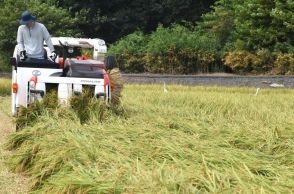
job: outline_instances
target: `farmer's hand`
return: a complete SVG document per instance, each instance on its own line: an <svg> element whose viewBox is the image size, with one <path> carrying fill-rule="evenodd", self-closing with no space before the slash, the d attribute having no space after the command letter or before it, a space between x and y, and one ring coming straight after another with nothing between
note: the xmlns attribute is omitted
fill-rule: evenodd
<svg viewBox="0 0 294 194"><path fill-rule="evenodd" d="M56 57L57 59L57 53L56 55L55 51L52 51L50 56L51 60L55 61Z"/></svg>
<svg viewBox="0 0 294 194"><path fill-rule="evenodd" d="M20 60L23 61L27 58L26 51L21 51L20 54Z"/></svg>

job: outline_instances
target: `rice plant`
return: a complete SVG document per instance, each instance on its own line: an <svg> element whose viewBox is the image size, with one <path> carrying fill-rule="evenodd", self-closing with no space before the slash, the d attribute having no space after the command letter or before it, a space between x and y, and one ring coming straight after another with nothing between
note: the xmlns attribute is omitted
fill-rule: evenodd
<svg viewBox="0 0 294 194"><path fill-rule="evenodd" d="M58 104L57 93L54 91L51 92L46 94L42 102L40 102L37 100L30 104L29 104L27 108L25 107L20 107L18 112L16 121L17 129L19 130L25 127L29 126L33 126L37 121L40 115L45 114L49 112L51 112L57 108L58 108Z"/></svg>
<svg viewBox="0 0 294 194"><path fill-rule="evenodd" d="M81 124L79 116L71 109L56 109L50 114L41 114L34 125L26 127L21 131L12 135L7 139L6 148L12 151L12 155L7 162L12 170L25 173L31 177L31 193L38 193L292 193L294 186L294 104L293 100L294 90L278 90L262 89L256 97L254 88L193 87L175 86L167 86L168 93L163 92L163 87L156 85L130 85L125 87L121 104L127 112L127 116L122 116L109 110L105 112L102 123L94 114L89 116L87 123Z"/></svg>
<svg viewBox="0 0 294 194"><path fill-rule="evenodd" d="M4 79L0 78L0 96L6 96L11 94L11 81L8 79Z"/></svg>

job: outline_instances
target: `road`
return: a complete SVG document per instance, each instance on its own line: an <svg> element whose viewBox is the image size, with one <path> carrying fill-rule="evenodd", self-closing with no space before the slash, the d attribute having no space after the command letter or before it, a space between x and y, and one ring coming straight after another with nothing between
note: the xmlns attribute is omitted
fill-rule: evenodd
<svg viewBox="0 0 294 194"><path fill-rule="evenodd" d="M126 83L149 84L164 84L162 83L171 84L191 85L196 86L239 86L258 87L262 88L266 87L270 87L270 85L275 83L284 85L287 88L294 88L294 76L241 76L226 74L197 75L169 75L147 74L123 74L123 77Z"/></svg>

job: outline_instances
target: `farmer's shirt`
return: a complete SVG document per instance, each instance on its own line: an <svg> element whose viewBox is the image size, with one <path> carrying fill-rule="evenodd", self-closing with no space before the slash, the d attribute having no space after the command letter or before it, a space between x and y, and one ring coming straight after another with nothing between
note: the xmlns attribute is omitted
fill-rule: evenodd
<svg viewBox="0 0 294 194"><path fill-rule="evenodd" d="M25 50L28 57L31 58L44 59L44 40L51 52L55 50L54 49L51 39L50 35L47 29L43 24L36 22L35 21L35 25L31 28L29 28L25 25L23 25L19 26L17 35L17 39L18 47L19 51L23 51Z"/></svg>

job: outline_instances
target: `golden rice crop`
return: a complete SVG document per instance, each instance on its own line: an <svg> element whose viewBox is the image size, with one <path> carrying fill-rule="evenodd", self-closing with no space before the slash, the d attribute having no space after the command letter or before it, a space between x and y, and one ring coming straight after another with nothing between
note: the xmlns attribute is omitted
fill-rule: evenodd
<svg viewBox="0 0 294 194"><path fill-rule="evenodd" d="M121 105L127 117L107 111L102 123L93 113L85 124L81 124L79 116L71 109L57 109L50 114L41 114L34 125L27 127L21 131L10 136L6 143L7 149L12 150L12 155L7 162L14 171L23 172L31 177L31 191L37 193L292 193L294 186L294 103L293 99L294 90L278 90L262 89L256 97L254 88L193 87L175 86L167 86L167 92L163 92L163 87L158 85L129 85L124 88Z"/></svg>
<svg viewBox="0 0 294 194"><path fill-rule="evenodd" d="M112 90L111 99L112 104L117 105L119 106L122 95L121 95L123 87L124 82L122 78L121 74L118 68L115 68L108 71L110 81Z"/></svg>
<svg viewBox="0 0 294 194"><path fill-rule="evenodd" d="M11 81L8 79L4 79L0 78L0 96L6 96L11 94Z"/></svg>

